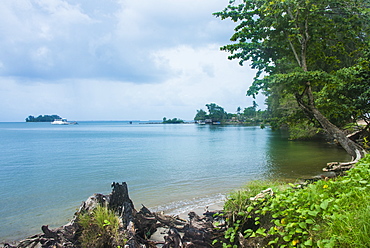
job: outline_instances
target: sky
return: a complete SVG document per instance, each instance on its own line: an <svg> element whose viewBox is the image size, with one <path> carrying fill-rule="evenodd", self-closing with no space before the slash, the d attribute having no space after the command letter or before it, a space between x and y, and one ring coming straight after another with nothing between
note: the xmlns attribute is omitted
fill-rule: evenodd
<svg viewBox="0 0 370 248"><path fill-rule="evenodd" d="M228 5L228 0L52 0L2 0L0 11L0 122L22 122L30 115L36 116L56 114L69 120L81 121L94 120L160 120L164 117L192 120L198 109L207 110L205 104L216 103L230 113L235 113L239 106L243 109L252 105L254 99L246 96L246 91L251 84L255 73L247 64L240 66L237 61L228 60L228 53L220 50L221 46L229 44L235 25L232 21L217 18L211 14L222 10ZM256 100L260 108L264 110L264 98L260 95Z"/></svg>

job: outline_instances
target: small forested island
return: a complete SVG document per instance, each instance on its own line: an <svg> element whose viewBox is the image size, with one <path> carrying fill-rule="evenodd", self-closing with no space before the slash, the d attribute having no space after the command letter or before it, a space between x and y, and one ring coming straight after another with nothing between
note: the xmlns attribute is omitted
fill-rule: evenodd
<svg viewBox="0 0 370 248"><path fill-rule="evenodd" d="M162 123L165 124L178 124L183 123L185 122L181 119L176 118L170 119L166 119L168 118L164 117Z"/></svg>
<svg viewBox="0 0 370 248"><path fill-rule="evenodd" d="M63 119L60 116L56 115L40 115L37 117L35 117L31 115L29 116L25 119L27 123L28 122L52 122L56 119Z"/></svg>

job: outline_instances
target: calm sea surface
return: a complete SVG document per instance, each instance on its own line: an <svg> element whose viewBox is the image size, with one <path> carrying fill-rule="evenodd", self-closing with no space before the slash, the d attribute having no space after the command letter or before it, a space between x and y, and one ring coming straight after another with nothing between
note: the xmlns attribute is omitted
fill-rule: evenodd
<svg viewBox="0 0 370 248"><path fill-rule="evenodd" d="M178 125L148 124L121 122L80 122L79 125L58 126L47 123L0 123L0 207L0 242L9 241L40 232L40 226L47 224L53 228L67 223L81 203L94 193L110 193L111 182L128 182L130 196L138 210L142 204L156 211L163 210L172 213L184 211L199 205L203 207L208 204L223 200L227 193L242 186L247 182L255 179L278 178L304 178L319 174L327 162L350 159L343 150L324 141L289 141L285 133L273 131L252 126L215 126L188 124Z"/></svg>

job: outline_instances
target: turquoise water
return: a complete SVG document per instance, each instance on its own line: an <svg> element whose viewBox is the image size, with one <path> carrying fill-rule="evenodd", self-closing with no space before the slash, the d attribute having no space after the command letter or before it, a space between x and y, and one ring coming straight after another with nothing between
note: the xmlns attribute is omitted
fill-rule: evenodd
<svg viewBox="0 0 370 248"><path fill-rule="evenodd" d="M138 210L142 204L156 211L161 210L173 213L191 208L197 205L204 206L212 202L222 201L227 193L251 180L269 178L290 178L309 177L320 173L326 162L349 159L343 150L324 141L288 141L285 133L249 126L215 126L188 124L180 125L146 124L122 122L80 122L79 125L56 126L49 123L0 123L0 197L1 201L0 216L0 241L17 239L40 232L41 224L55 227L66 224L81 203L94 193L110 193L110 182L128 182L130 196Z"/></svg>

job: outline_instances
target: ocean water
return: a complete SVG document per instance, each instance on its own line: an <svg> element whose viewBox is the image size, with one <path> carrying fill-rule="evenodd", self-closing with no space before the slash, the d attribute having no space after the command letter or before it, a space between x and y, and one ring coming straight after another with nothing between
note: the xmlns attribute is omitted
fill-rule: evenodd
<svg viewBox="0 0 370 248"><path fill-rule="evenodd" d="M52 125L48 123L0 123L0 197L1 201L0 214L0 242L15 240L40 232L42 224L57 227L67 223L81 203L94 193L109 194L111 182L127 182L130 196L138 210L143 204L155 211L165 211L172 214L224 200L228 192L241 187L247 182L255 179L280 178L288 179L309 177L319 174L327 162L350 159L343 150L324 141L289 141L285 132L273 132L269 128L261 129L255 126L216 126L189 124L176 125L170 124L145 124L138 122L80 122L79 125Z"/></svg>

